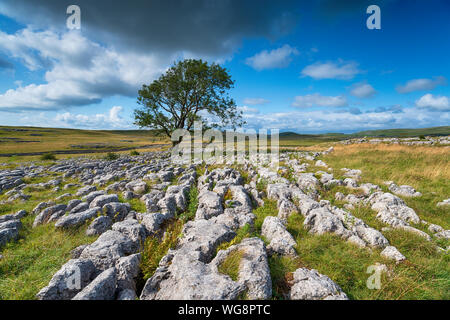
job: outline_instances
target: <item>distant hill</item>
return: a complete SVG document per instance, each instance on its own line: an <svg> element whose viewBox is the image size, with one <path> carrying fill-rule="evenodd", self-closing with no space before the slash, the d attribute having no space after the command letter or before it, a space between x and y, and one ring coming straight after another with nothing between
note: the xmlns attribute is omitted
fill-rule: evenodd
<svg viewBox="0 0 450 320"><path fill-rule="evenodd" d="M450 126L442 126L438 127L425 128L413 129L392 129L372 130L362 131L354 133L349 134L337 133L313 134L300 134L293 132L281 132L279 135L281 140L309 139L315 138L324 139L330 138L339 139L346 139L354 137L365 137L363 136L372 137L416 137L421 135L428 136L426 135L435 136L450 135Z"/></svg>
<svg viewBox="0 0 450 320"><path fill-rule="evenodd" d="M426 136L428 135L433 136L450 135L450 126L441 126L439 127L424 128L414 129L397 129L375 130L363 131L352 134L349 135L353 136L360 137L362 136L375 137L411 137L415 136L416 137L422 135Z"/></svg>

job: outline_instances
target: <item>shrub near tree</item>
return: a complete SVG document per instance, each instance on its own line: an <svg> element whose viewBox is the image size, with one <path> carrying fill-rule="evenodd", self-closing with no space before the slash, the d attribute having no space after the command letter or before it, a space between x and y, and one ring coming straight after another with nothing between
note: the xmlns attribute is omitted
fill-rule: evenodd
<svg viewBox="0 0 450 320"><path fill-rule="evenodd" d="M54 154L50 153L46 153L46 154L41 155L40 159L44 161L49 160L56 160L56 156Z"/></svg>
<svg viewBox="0 0 450 320"><path fill-rule="evenodd" d="M242 118L242 111L238 110L235 102L227 93L233 87L234 83L226 69L214 63L210 64L201 60L187 59L176 63L157 79L148 85L144 84L138 94L138 102L142 107L134 111L135 124L142 128L156 129L170 138L173 131L177 129L184 129L191 130L195 121L201 121L204 128L230 128L235 129L245 124ZM174 146L181 141L172 141Z"/></svg>

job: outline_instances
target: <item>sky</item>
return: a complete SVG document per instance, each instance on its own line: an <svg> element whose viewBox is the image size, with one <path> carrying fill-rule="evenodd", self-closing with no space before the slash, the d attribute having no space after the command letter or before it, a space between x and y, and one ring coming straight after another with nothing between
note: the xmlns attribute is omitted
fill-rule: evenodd
<svg viewBox="0 0 450 320"><path fill-rule="evenodd" d="M138 107L137 92L142 85L151 83L176 61L187 58L198 58L223 65L236 83L231 92L247 123L243 129L277 129L302 133L349 132L394 128L416 128L450 125L450 1L442 0L374 0L260 1L234 0L140 0L130 1L0 0L0 125L58 127L88 129L133 129L133 110ZM80 29L69 29L66 24L68 18L67 7L76 4L81 10ZM366 22L371 15L366 12L369 5L377 5L380 9L381 29L368 29Z"/></svg>

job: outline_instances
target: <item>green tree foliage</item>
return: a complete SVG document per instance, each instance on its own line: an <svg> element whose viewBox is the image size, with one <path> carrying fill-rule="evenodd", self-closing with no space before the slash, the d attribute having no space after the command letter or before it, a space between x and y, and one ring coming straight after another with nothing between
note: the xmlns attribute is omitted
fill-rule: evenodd
<svg viewBox="0 0 450 320"><path fill-rule="evenodd" d="M238 110L235 102L227 93L233 87L234 83L226 69L214 63L210 64L201 60L187 59L176 63L157 79L149 85L144 84L138 94L138 102L142 107L134 110L135 124L139 126L158 130L169 137L175 129L184 129L191 130L195 121L201 121L204 128L222 128L226 127L234 129L241 126L245 123L242 119L242 112Z"/></svg>

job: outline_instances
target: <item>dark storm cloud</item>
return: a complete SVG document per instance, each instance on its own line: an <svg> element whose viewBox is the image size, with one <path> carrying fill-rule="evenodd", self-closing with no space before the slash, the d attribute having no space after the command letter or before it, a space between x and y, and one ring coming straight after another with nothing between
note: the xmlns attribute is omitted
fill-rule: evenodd
<svg viewBox="0 0 450 320"><path fill-rule="evenodd" d="M3 0L0 11L5 14L21 22L43 28L65 28L66 8L72 4L80 5L82 30L86 30L91 38L117 46L139 51L149 50L167 52L185 51L208 56L220 56L231 53L243 37L260 37L275 38L289 32L298 22L297 1L283 1L261 0L257 1L235 0L137 0L133 1L87 0L70 1L52 0Z"/></svg>

